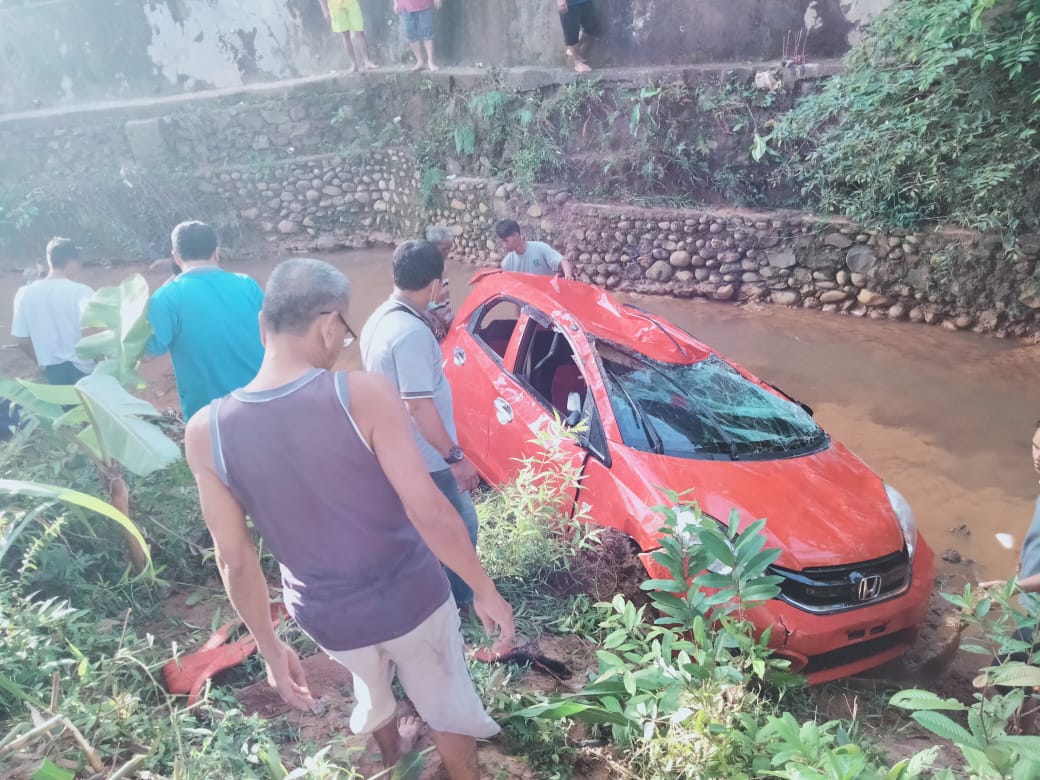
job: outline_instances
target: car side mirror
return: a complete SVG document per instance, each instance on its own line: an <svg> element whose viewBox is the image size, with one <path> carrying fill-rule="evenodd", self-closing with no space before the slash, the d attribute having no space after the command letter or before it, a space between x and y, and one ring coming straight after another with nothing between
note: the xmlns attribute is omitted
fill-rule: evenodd
<svg viewBox="0 0 1040 780"><path fill-rule="evenodd" d="M579 393L575 392L568 393L566 407L568 414L565 423L567 427L574 427L580 422L581 416L581 398Z"/></svg>

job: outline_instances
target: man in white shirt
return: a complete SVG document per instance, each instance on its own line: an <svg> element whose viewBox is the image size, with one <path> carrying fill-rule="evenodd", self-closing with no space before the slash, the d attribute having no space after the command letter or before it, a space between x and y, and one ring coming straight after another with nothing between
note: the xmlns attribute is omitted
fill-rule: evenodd
<svg viewBox="0 0 1040 780"><path fill-rule="evenodd" d="M93 289L74 280L81 271L78 249L70 239L56 237L49 242L46 249L49 272L46 277L21 288L16 293L13 306L12 335L17 339L19 346L41 367L49 384L62 385L73 384L93 370L93 363L77 356L76 346L81 337L81 319L87 303L94 293Z"/></svg>
<svg viewBox="0 0 1040 780"><path fill-rule="evenodd" d="M573 279L573 269L571 264L557 251L549 245L539 241L529 241L524 238L518 223L512 220L501 220L496 227L496 234L508 252L501 265L505 271L554 276L562 272L567 279Z"/></svg>

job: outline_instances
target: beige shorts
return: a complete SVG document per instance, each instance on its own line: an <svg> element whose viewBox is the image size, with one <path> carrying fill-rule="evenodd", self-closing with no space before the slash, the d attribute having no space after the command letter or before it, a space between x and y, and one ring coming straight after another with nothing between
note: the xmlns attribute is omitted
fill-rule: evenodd
<svg viewBox="0 0 1040 780"><path fill-rule="evenodd" d="M356 704L350 719L351 730L357 734L371 734L395 718L396 702L392 687L395 674L420 717L435 731L485 738L493 736L501 729L487 713L475 690L465 658L465 648L461 633L461 625L454 599L450 596L447 601L411 632L383 643L347 651L324 651L333 659L347 667L353 676L353 687Z"/></svg>

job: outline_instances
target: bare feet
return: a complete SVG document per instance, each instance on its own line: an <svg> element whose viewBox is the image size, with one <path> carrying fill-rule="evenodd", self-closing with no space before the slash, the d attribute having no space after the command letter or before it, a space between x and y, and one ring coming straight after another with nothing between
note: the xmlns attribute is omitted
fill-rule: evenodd
<svg viewBox="0 0 1040 780"><path fill-rule="evenodd" d="M436 72L440 70L440 67L435 64L432 62L430 62L428 67L431 72Z"/></svg>
<svg viewBox="0 0 1040 780"><path fill-rule="evenodd" d="M404 716L398 722L399 744L399 757L403 756L410 752L415 746L423 729L423 723L417 716Z"/></svg>
<svg viewBox="0 0 1040 780"><path fill-rule="evenodd" d="M575 71L579 73L586 73L591 72L592 68L588 64L582 60L575 58L574 67Z"/></svg>
<svg viewBox="0 0 1040 780"><path fill-rule="evenodd" d="M341 72L345 74L353 74L357 72L357 68L355 64L351 63L348 67Z"/></svg>
<svg viewBox="0 0 1040 780"><path fill-rule="evenodd" d="M370 60L365 60L365 69L370 71L374 70L378 70L380 66Z"/></svg>
<svg viewBox="0 0 1040 780"><path fill-rule="evenodd" d="M411 71L415 72L423 70L426 64L422 61L416 61L414 65L412 66Z"/></svg>

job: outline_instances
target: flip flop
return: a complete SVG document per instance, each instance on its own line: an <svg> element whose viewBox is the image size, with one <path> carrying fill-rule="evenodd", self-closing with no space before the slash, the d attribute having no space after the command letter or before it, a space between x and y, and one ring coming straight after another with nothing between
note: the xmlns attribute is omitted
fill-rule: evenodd
<svg viewBox="0 0 1040 780"><path fill-rule="evenodd" d="M256 649L255 639L248 633L229 644L228 639L233 630L244 625L240 619L225 624L215 631L198 650L171 660L162 667L162 674L165 686L170 693L177 695L187 695L189 707L195 704L207 681L220 672L234 667L250 656ZM283 604L274 602L270 606L270 617L273 625L277 627L287 612Z"/></svg>

